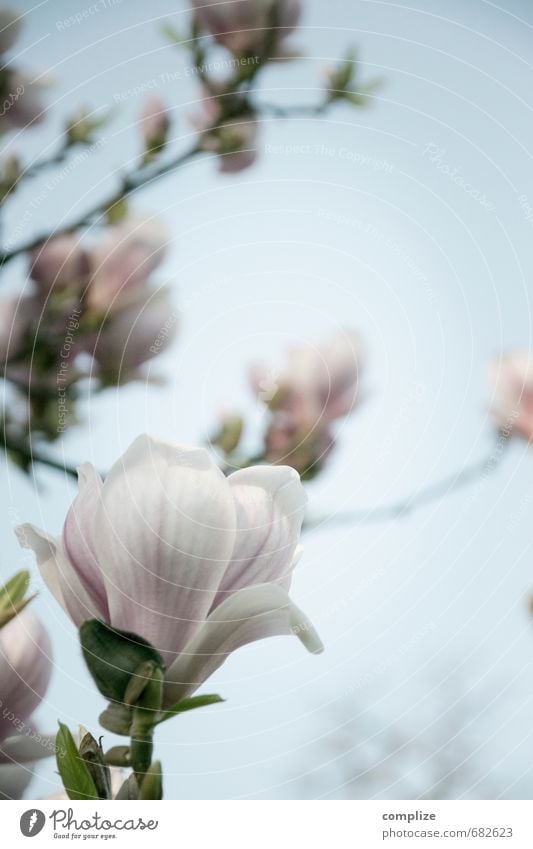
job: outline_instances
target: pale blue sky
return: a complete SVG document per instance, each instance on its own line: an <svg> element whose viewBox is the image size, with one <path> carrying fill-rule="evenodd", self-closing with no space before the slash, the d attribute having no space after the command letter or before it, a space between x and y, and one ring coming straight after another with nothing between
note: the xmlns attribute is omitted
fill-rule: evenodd
<svg viewBox="0 0 533 849"><path fill-rule="evenodd" d="M88 424L72 430L58 447L70 460L91 460L105 469L141 430L182 442L203 443L221 409L238 407L257 423L261 413L247 389L246 370L257 359L283 364L283 353L294 340L313 340L344 324L359 328L367 346L366 404L339 429L339 447L322 478L309 487L310 513L320 514L392 501L489 452L493 433L487 414L486 364L500 349L531 346L532 230L518 199L525 194L533 205L531 138L533 10L525 0L417 3L307 0L301 31L292 38L308 55L303 62L271 68L263 79L263 98L289 104L317 98L324 69L353 42L358 45L363 78L382 74L386 84L364 112L337 106L325 120L266 121L261 132L258 164L238 177L219 177L211 160L196 161L178 175L137 194L135 210L163 216L172 233L172 250L158 277L172 283L181 318L178 343L156 365L169 379L165 389L136 385L92 399L86 410ZM308 535L292 594L315 622L327 647L322 657L308 656L295 639L278 639L248 647L228 661L206 688L227 697L226 704L166 724L156 737L166 770L168 798L287 798L346 793L323 739L344 719L366 709L408 737L445 720L459 697L466 751L479 745L476 771L510 797L531 794L531 669L533 637L526 599L533 580L530 545L532 458L523 443L512 445L501 469L470 494L465 490L396 523L325 528ZM118 107L101 150L54 188L31 215L24 237L88 205L139 152L133 124L143 100L123 93L153 78L174 113L173 146L187 145L197 95L193 80L173 78L189 61L160 37L159 25L172 14L178 26L186 4L159 0L109 4L66 31L57 23L85 7L82 2L12 3L27 13L17 61L54 77L46 98L54 108L49 125L23 137L28 156L54 149L63 117L78 105ZM53 730L57 717L95 729L102 702L82 666L74 628L45 591L35 603L53 636L56 670L48 696L38 715L42 728ZM58 474L39 472L40 490L11 467L5 473L1 568L7 574L32 560L16 546L11 525L29 520L57 533L74 490ZM30 186L5 209L5 235L29 207ZM37 797L55 789L54 765L49 761L32 787ZM422 757L413 765L421 792L429 788ZM383 772L377 795L402 795ZM11 265L8 286L24 281L24 264ZM467 776L461 792L477 794ZM314 768L316 784L302 777Z"/></svg>

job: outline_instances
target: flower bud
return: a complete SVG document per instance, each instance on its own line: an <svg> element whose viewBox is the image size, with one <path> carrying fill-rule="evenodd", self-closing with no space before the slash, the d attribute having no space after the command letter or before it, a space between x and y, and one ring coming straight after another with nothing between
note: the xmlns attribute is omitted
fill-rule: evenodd
<svg viewBox="0 0 533 849"><path fill-rule="evenodd" d="M95 131L102 127L107 121L107 117L96 117L83 108L79 108L67 122L66 129L66 135L67 145L82 144L91 144L94 140Z"/></svg>
<svg viewBox="0 0 533 849"><path fill-rule="evenodd" d="M93 273L87 295L87 300L90 307L100 312L115 311L131 298L135 291L143 287L151 274L164 258L169 237L163 225L158 220L130 219L110 229L110 234L104 243L96 247L91 254Z"/></svg>
<svg viewBox="0 0 533 849"><path fill-rule="evenodd" d="M164 149L167 141L170 124L170 120L168 111L163 101L160 97L153 95L146 100L140 116L140 125L145 148L144 163L150 162L154 158Z"/></svg>
<svg viewBox="0 0 533 849"><path fill-rule="evenodd" d="M518 351L501 357L491 364L489 372L489 378L494 390L493 401L491 412L494 420L502 433L506 436L516 434L529 441L533 441L533 354L528 351Z"/></svg>
<svg viewBox="0 0 533 849"><path fill-rule="evenodd" d="M270 58L276 57L282 48L282 42L295 28L299 20L301 9L300 0L231 0L227 2L206 4L203 0L191 0L196 19L200 27L208 31L218 43L225 47L236 56L262 55L268 50Z"/></svg>
<svg viewBox="0 0 533 849"><path fill-rule="evenodd" d="M51 239L43 245L34 249L30 255L30 267L29 274L43 292L47 292L53 289L74 288L82 288L86 283L90 268L90 261L87 253L81 246L78 238L71 234L66 234Z"/></svg>
<svg viewBox="0 0 533 849"><path fill-rule="evenodd" d="M215 127L204 132L201 143L204 150L212 151L219 156L218 169L220 173L237 173L251 166L257 158L257 143L258 125L254 116L244 115L237 119L226 121Z"/></svg>

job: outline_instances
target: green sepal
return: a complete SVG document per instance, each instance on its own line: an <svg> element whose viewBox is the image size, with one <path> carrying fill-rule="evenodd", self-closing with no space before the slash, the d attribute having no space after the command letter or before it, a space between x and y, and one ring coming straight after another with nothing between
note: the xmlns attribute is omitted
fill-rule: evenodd
<svg viewBox="0 0 533 849"><path fill-rule="evenodd" d="M179 32L173 25L166 21L161 27L161 31L163 35L167 40L176 45L179 46L186 42L187 38L181 34Z"/></svg>
<svg viewBox="0 0 533 849"><path fill-rule="evenodd" d="M178 714L206 706L221 703L225 701L222 697L216 694L206 694L183 699L174 705L162 711L158 723L162 722Z"/></svg>
<svg viewBox="0 0 533 849"><path fill-rule="evenodd" d="M111 747L105 754L105 762L111 766L125 768L131 766L130 755L130 747L125 745L119 745Z"/></svg>
<svg viewBox="0 0 533 849"><path fill-rule="evenodd" d="M56 757L58 769L67 795L70 800L99 799L97 790L86 763L80 754L70 731L67 726L59 722L59 731L56 737Z"/></svg>
<svg viewBox="0 0 533 849"><path fill-rule="evenodd" d="M133 707L138 701L153 677L155 670L159 667L153 661L149 660L143 663L135 670L134 674L129 681L125 691L123 701L126 706Z"/></svg>
<svg viewBox="0 0 533 849"><path fill-rule="evenodd" d="M129 736L133 717L133 712L131 708L116 702L112 702L107 707L99 716L100 725L106 730L119 735Z"/></svg>
<svg viewBox="0 0 533 849"><path fill-rule="evenodd" d="M162 774L161 763L157 761L150 765L142 780L139 793L139 799L144 800L161 800L163 797Z"/></svg>
<svg viewBox="0 0 533 849"><path fill-rule="evenodd" d="M137 800L139 797L139 789L137 780L135 775L133 772L124 782L120 788L116 796L116 800Z"/></svg>
<svg viewBox="0 0 533 849"><path fill-rule="evenodd" d="M30 573L26 570L22 570L8 580L0 589L0 628L21 612L24 608L35 596L25 597L29 588L30 580Z"/></svg>
<svg viewBox="0 0 533 849"><path fill-rule="evenodd" d="M84 659L100 693L110 700L116 702L123 702L127 691L133 686L132 678L140 677L139 686L144 681L143 677L138 675L138 670L149 661L162 671L165 667L161 655L143 638L131 632L117 630L98 620L87 620L80 628L80 638Z"/></svg>

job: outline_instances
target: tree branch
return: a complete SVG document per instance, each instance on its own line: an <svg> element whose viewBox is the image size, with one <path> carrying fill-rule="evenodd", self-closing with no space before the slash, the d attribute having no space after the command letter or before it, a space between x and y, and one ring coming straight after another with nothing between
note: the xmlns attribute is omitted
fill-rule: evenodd
<svg viewBox="0 0 533 849"><path fill-rule="evenodd" d="M115 204L119 202L141 187L179 168L195 156L204 152L196 143L192 148L171 160L158 166L147 166L141 169L141 173L125 175L122 180L118 190L106 199L97 203L93 208L67 225L59 227L52 232L44 233L25 242L8 251L0 253L0 267L20 255L31 251L47 241L52 237L73 232L82 227L88 226L98 220Z"/></svg>
<svg viewBox="0 0 533 849"><path fill-rule="evenodd" d="M34 464L39 464L61 472L77 480L78 475L75 467L42 453L31 446L23 444L7 434L4 427L0 437L0 442L4 447L6 454L10 454L17 458L20 466L26 470Z"/></svg>
<svg viewBox="0 0 533 849"><path fill-rule="evenodd" d="M494 446L484 459L470 464L438 481L430 484L414 492L405 499L386 504L350 511L339 512L319 518L310 518L304 522L304 531L328 528L334 525L365 525L396 520L412 514L419 509L441 499L450 494L468 486L477 481L482 482L499 467L505 454L505 450L510 441L510 437L500 433Z"/></svg>

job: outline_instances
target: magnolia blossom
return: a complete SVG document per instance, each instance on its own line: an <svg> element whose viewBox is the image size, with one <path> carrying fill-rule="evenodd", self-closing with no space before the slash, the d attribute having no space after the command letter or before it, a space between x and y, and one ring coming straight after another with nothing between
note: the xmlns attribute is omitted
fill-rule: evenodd
<svg viewBox="0 0 533 849"><path fill-rule="evenodd" d="M242 116L238 119L223 122L213 130L204 133L202 139L203 149L212 151L218 155L218 169L220 173L237 173L251 166L257 158L257 144L258 124L254 116Z"/></svg>
<svg viewBox="0 0 533 849"><path fill-rule="evenodd" d="M82 248L79 238L72 234L64 234L51 239L42 246L35 249L30 255L30 277L38 286L41 291L45 292L72 287L77 289L84 285L90 272L90 259L88 253Z"/></svg>
<svg viewBox="0 0 533 849"><path fill-rule="evenodd" d="M120 308L123 299L127 299L131 293L145 287L149 277L162 261L165 255L169 239L167 230L158 219L131 219L113 228L108 239L94 249L91 259L93 272L87 296L89 305L95 309L115 311Z"/></svg>
<svg viewBox="0 0 533 849"><path fill-rule="evenodd" d="M83 295L91 308L103 312L118 310L123 299L129 297L132 292L146 286L149 277L163 259L168 241L167 232L160 222L153 219L132 219L110 228L106 239L91 248L83 247L75 235L63 235L51 239L31 253L29 274L42 292L69 288Z"/></svg>
<svg viewBox="0 0 533 849"><path fill-rule="evenodd" d="M263 54L271 37L274 43L269 45L269 56L274 57L280 54L282 41L294 30L300 17L301 5L299 0L220 0L220 2L207 3L202 0L191 0L198 23L213 36L216 41L237 56Z"/></svg>
<svg viewBox="0 0 533 849"><path fill-rule="evenodd" d="M93 466L87 463L79 470L79 492L67 516L61 538L55 538L29 524L17 529L21 544L34 550L45 582L77 626L90 617L143 636L157 648L166 661L165 704L170 704L192 693L240 646L270 636L295 633L310 651L321 651L321 643L312 625L287 595L293 568L299 556L298 543L306 498L298 476L291 468L262 466L238 471L226 478L205 450L167 444L144 435L137 438L110 471L103 484Z"/></svg>
<svg viewBox="0 0 533 849"><path fill-rule="evenodd" d="M263 367L254 368L251 375L252 389L269 409L272 415L265 438L265 458L270 462L287 462L309 477L316 472L334 444L334 436L331 427L334 421L349 414L359 400L362 363L362 346L359 338L353 331L343 330L319 346L303 346L289 351L287 369L280 375Z"/></svg>
<svg viewBox="0 0 533 849"><path fill-rule="evenodd" d="M220 173L237 173L251 166L257 158L257 139L259 126L255 115L247 111L240 94L226 95L224 87L213 83L208 87L204 86L200 112L192 116L191 121L200 135L200 144L203 149L218 154L218 169ZM229 119L223 118L223 106L239 113L239 117Z"/></svg>
<svg viewBox="0 0 533 849"><path fill-rule="evenodd" d="M87 341L87 350L93 357L98 366L98 372L101 377L112 383L121 383L141 377L140 366L165 350L175 337L178 328L177 315L173 310L168 290L162 289L152 293L140 292L130 298L114 316L110 324L105 323L102 330L93 342Z"/></svg>
<svg viewBox="0 0 533 849"><path fill-rule="evenodd" d="M359 336L351 330L342 330L318 346L306 345L289 350L287 369L279 376L264 368L254 369L252 373L252 386L260 398L272 409L285 411L293 418L324 418L329 421L345 416L352 410L358 398L362 364L362 346Z"/></svg>
<svg viewBox="0 0 533 849"><path fill-rule="evenodd" d="M519 351L514 353L501 357L491 364L489 375L494 391L494 399L492 409L492 416L503 433L516 433L528 441L533 441L533 353L526 351Z"/></svg>
<svg viewBox="0 0 533 849"><path fill-rule="evenodd" d="M26 608L6 624L0 631L0 699L2 707L0 714L0 798L19 798L24 788L32 778L31 764L38 758L53 754L53 749L43 746L43 738L35 734L30 723L31 715L45 694L51 674L51 649L48 634L38 619Z"/></svg>
<svg viewBox="0 0 533 849"><path fill-rule="evenodd" d="M49 240L30 254L29 275L34 285L28 294L0 302L0 360L4 365L4 376L19 389L33 389L28 395L33 430L54 439L65 423L59 414L66 408L73 419L75 399L74 384L88 377L97 381L96 388L137 379L141 376L140 366L164 350L175 335L177 324L168 289L154 287L151 276L164 256L168 239L164 228L154 220L130 219L107 230L106 237L91 246L72 234L63 234ZM69 395L60 411L58 403L58 389ZM45 395L50 403L43 404Z"/></svg>

